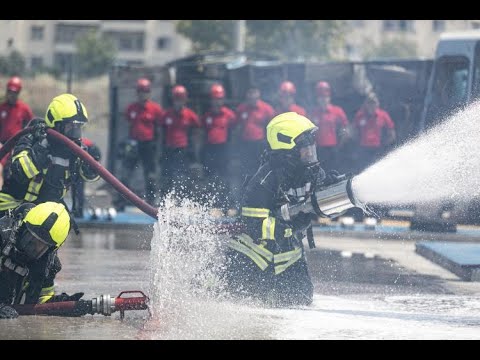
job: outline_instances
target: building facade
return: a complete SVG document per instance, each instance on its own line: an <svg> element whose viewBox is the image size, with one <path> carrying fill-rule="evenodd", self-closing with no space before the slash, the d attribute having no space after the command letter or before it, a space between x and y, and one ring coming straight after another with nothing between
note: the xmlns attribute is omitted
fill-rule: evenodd
<svg viewBox="0 0 480 360"><path fill-rule="evenodd" d="M475 29L480 29L480 20L349 20L350 30L346 38L345 57L351 60L360 60L364 59L365 53L374 46L379 46L385 40L401 39L409 41L416 45L417 57L424 58L433 58L435 50L440 33L444 32L459 31Z"/></svg>
<svg viewBox="0 0 480 360"><path fill-rule="evenodd" d="M117 63L124 64L155 66L162 65L172 60L186 56L191 52L191 45L189 40L175 32L175 20L0 20L0 55L8 55L12 50L17 50L25 57L27 67L33 70L44 67L64 68L75 51L75 40L89 30L97 30L113 39L117 50ZM340 57L349 60L363 60L368 50L381 44L383 40L401 39L409 41L416 45L417 58L432 58L440 33L450 31L480 29L480 20L349 20L350 27L346 39L346 46Z"/></svg>
<svg viewBox="0 0 480 360"><path fill-rule="evenodd" d="M46 67L63 67L75 50L75 40L80 36L90 30L95 30L112 38L116 46L118 63L137 65L162 65L167 62L188 54L190 47L190 42L175 32L175 20L0 20L0 55L6 55L13 50L17 50L25 57L27 67L31 69Z"/></svg>

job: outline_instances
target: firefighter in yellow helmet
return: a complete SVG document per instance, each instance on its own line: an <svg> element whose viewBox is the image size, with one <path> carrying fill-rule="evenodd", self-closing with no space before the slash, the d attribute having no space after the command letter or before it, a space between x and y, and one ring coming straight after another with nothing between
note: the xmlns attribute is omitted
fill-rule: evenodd
<svg viewBox="0 0 480 360"><path fill-rule="evenodd" d="M35 304L39 300L46 280L50 277L49 273L53 267L57 251L65 241L71 229L71 216L63 204L55 202L47 202L36 205L31 203L25 203L13 210L7 212L0 220L0 318L13 318L19 316L11 305L20 303ZM79 299L83 294L79 293L74 296Z"/></svg>
<svg viewBox="0 0 480 360"><path fill-rule="evenodd" d="M86 181L93 181L98 180L99 176L87 163L77 157L68 147L54 139L47 138L46 128L51 128L61 133L88 151L90 150L81 143L82 130L88 121L87 110L81 101L74 95L66 93L53 98L48 107L44 119L35 118L29 124L33 131L22 136L15 145L12 152L8 175L0 194L0 217L5 215L7 211L12 210L26 202L37 204L49 201L61 203L65 205L64 198L68 190L82 179ZM54 270L50 271L51 277L42 294L41 301L46 301L54 295L53 280L56 272L60 271L61 265L59 259L55 257Z"/></svg>
<svg viewBox="0 0 480 360"><path fill-rule="evenodd" d="M300 203L308 199L317 186L321 186L327 178L317 159L314 134L317 128L309 119L295 112L286 112L276 116L267 125L267 139L269 147L264 155L263 162L257 171L246 183L241 204L241 220L243 224L243 233L230 239L227 251L225 280L230 293L236 296L251 297L273 306L310 305L313 297L313 286L308 270L303 247L302 240L316 215L301 213L289 221L283 220L278 211L282 205Z"/></svg>

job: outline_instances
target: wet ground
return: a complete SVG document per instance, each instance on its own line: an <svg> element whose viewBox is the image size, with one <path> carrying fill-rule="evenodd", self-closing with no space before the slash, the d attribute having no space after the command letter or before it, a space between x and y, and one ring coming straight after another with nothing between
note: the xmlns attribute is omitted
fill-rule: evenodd
<svg viewBox="0 0 480 360"><path fill-rule="evenodd" d="M315 302L309 307L290 309L275 309L235 304L224 301L188 300L176 299L172 308L157 310L155 319L149 319L147 310L128 311L123 321L117 312L110 316L88 315L78 318L25 316L12 320L3 320L0 324L0 339L480 339L480 282L465 282L446 270L416 254L414 250L415 241L378 239L373 236L360 238L335 236L319 231L316 235L317 249L307 250L311 273L315 284ZM150 269L150 242L153 230L146 226L144 231L83 229L79 237L71 236L59 253L64 268L57 277L57 290L71 293L84 290L86 300L104 294L116 295L124 290L140 290L147 293L151 290ZM183 294L171 294L180 298Z"/></svg>

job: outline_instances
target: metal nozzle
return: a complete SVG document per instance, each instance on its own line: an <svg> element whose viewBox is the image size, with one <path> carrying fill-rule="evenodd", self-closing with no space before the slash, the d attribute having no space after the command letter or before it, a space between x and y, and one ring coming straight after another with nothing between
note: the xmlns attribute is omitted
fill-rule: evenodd
<svg viewBox="0 0 480 360"><path fill-rule="evenodd" d="M365 211L365 207L354 195L352 191L352 178L346 178L336 183L328 186L313 193L311 197L303 203L293 205L285 204L280 209L280 215L284 220L289 221L295 216L302 212L305 213L313 213L323 217L335 217L339 216L349 209L354 207L358 207Z"/></svg>
<svg viewBox="0 0 480 360"><path fill-rule="evenodd" d="M101 295L92 299L92 313L95 314L95 313L102 314L108 316L110 316L115 310L115 298L108 294L106 295Z"/></svg>
<svg viewBox="0 0 480 360"><path fill-rule="evenodd" d="M323 214L329 217L335 217L340 215L349 209L355 207L363 208L363 206L354 196L352 192L352 178L348 178L332 185L322 190L315 192L312 196L312 202L317 214Z"/></svg>

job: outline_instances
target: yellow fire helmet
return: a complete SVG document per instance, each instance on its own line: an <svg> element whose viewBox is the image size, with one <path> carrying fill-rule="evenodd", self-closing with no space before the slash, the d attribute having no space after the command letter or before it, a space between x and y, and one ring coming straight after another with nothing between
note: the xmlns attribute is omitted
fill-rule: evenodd
<svg viewBox="0 0 480 360"><path fill-rule="evenodd" d="M81 130L88 121L88 116L86 108L80 100L75 96L69 93L65 93L53 98L46 111L45 119L46 125L51 128L55 128L64 135L74 139L79 139L81 136Z"/></svg>
<svg viewBox="0 0 480 360"><path fill-rule="evenodd" d="M24 223L29 231L42 240L58 248L63 244L67 237L71 227L70 215L63 204L55 202L46 202L35 206L28 212L24 219Z"/></svg>
<svg viewBox="0 0 480 360"><path fill-rule="evenodd" d="M298 145L299 136L303 134L313 134L318 128L307 118L295 112L285 112L274 117L268 124L266 129L267 131L267 140L272 151L273 150L290 150Z"/></svg>

